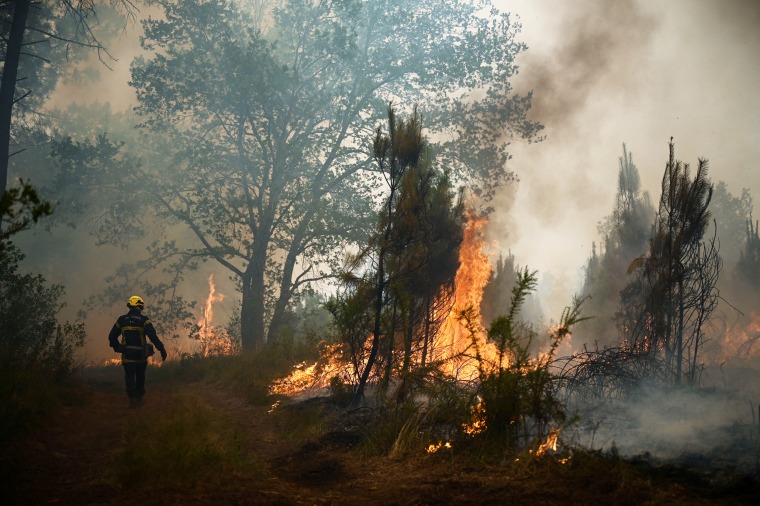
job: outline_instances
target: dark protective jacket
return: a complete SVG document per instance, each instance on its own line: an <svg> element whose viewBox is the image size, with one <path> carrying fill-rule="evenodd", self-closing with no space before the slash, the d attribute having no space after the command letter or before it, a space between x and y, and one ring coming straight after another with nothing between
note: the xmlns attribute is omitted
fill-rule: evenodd
<svg viewBox="0 0 760 506"><path fill-rule="evenodd" d="M109 345L116 351L122 353L122 363L126 363L147 362L147 357L145 352L146 336L160 352L165 351L165 347L158 337L154 327L148 317L142 314L140 310L132 307L128 313L119 317L116 322L109 335Z"/></svg>

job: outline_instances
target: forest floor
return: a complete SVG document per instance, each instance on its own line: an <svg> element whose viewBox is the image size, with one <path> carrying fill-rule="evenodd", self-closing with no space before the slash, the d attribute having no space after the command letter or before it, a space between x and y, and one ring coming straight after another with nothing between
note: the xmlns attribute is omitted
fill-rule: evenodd
<svg viewBox="0 0 760 506"><path fill-rule="evenodd" d="M685 473L644 468L616 460L600 460L579 468L554 462L514 472L504 467L458 459L450 453L392 459L386 456L372 456L358 450L356 437L334 431L323 431L312 438L288 438L287 427L269 413L271 407L251 405L243 396L217 385L152 379L149 374L145 403L138 409L129 409L119 368L112 368L112 372L87 380L87 392L81 399L63 406L46 424L38 426L0 451L0 504L127 505L137 504L364 505L445 505L656 504L759 504L760 490L755 480L733 480L729 486L716 486L714 482ZM172 405L171 398L179 393L207 406L228 421L247 463L236 470L224 465L188 482L165 480L161 471L141 483L125 485L120 478L118 462L126 450L127 435L138 420L147 421L161 417Z"/></svg>

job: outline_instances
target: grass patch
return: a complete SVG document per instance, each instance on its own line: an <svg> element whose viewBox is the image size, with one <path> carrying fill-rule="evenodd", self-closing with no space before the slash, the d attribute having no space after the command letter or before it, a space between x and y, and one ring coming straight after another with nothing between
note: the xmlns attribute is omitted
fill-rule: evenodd
<svg viewBox="0 0 760 506"><path fill-rule="evenodd" d="M294 365L305 360L316 360L317 354L316 345L305 341L283 338L272 343L268 343L258 350L251 352L245 352L238 355L209 357L188 356L178 361L165 362L161 368L153 368L149 373L154 379L179 379L185 381L203 381L219 383L241 393L252 404L260 406L271 405L275 400L269 393L269 387L274 380L289 375L292 371Z"/></svg>
<svg viewBox="0 0 760 506"><path fill-rule="evenodd" d="M290 442L299 443L309 440L319 439L333 424L335 417L335 408L321 403L308 403L303 403L276 408L269 416L274 417L277 423L279 436L283 439Z"/></svg>
<svg viewBox="0 0 760 506"><path fill-rule="evenodd" d="M231 420L216 411L199 398L188 395L177 395L158 411L131 420L124 450L118 461L116 472L120 483L129 486L141 483L150 483L158 479L163 483L186 485L200 481L219 480L249 470L251 463L242 450L240 436Z"/></svg>

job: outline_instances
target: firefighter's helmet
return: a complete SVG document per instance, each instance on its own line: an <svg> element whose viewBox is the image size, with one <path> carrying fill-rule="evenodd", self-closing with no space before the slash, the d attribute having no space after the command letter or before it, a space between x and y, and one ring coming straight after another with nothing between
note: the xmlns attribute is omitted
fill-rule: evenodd
<svg viewBox="0 0 760 506"><path fill-rule="evenodd" d="M144 307L144 302L142 298L138 296L131 296L127 302L127 306L131 308L136 308L143 309Z"/></svg>

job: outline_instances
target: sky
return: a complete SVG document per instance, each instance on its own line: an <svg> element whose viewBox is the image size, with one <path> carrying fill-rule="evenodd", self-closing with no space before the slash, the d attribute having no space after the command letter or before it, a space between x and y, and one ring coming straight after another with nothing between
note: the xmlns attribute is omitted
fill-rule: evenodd
<svg viewBox="0 0 760 506"><path fill-rule="evenodd" d="M534 96L531 118L545 124L543 143L514 142L508 170L516 172L520 180L497 194L488 229L489 252L494 256L512 251L518 264L539 271L539 295L546 317L554 320L582 287L584 268L594 241L599 243L597 224L611 213L616 190L618 163L625 142L640 172L643 187L656 202L672 136L678 159L696 166L699 157L708 158L713 182L724 181L733 195L748 187L756 200L760 201L760 166L760 1L752 0L521 0L495 0L494 4L518 16L523 28L520 37L530 48L518 58L520 73L514 80L515 89L522 93L533 90ZM65 82L53 97L52 106L64 107L70 103L109 102L113 111L125 110L134 103L134 93L128 85L130 61L140 49L134 27L128 25L125 36L108 48L117 61L109 62L110 72L99 65L100 81Z"/></svg>
<svg viewBox="0 0 760 506"><path fill-rule="evenodd" d="M530 48L517 59L521 70L515 81L516 89L535 93L532 117L545 125L545 141L534 144L514 142L510 169L516 172L521 182L499 193L489 228L489 238L495 251L512 251L518 264L540 272L539 294L547 318L556 318L582 286L585 263L590 255L593 241L600 242L596 224L611 213L617 186L618 160L625 142L640 172L643 189L649 192L655 205L659 198L661 179L668 157L668 141L673 137L677 159L696 167L699 157L709 159L712 182L724 181L733 196L748 188L756 202L760 201L760 21L760 2L753 0L615 0L586 0L569 2L561 0L501 0L495 3L520 17L523 39Z"/></svg>

